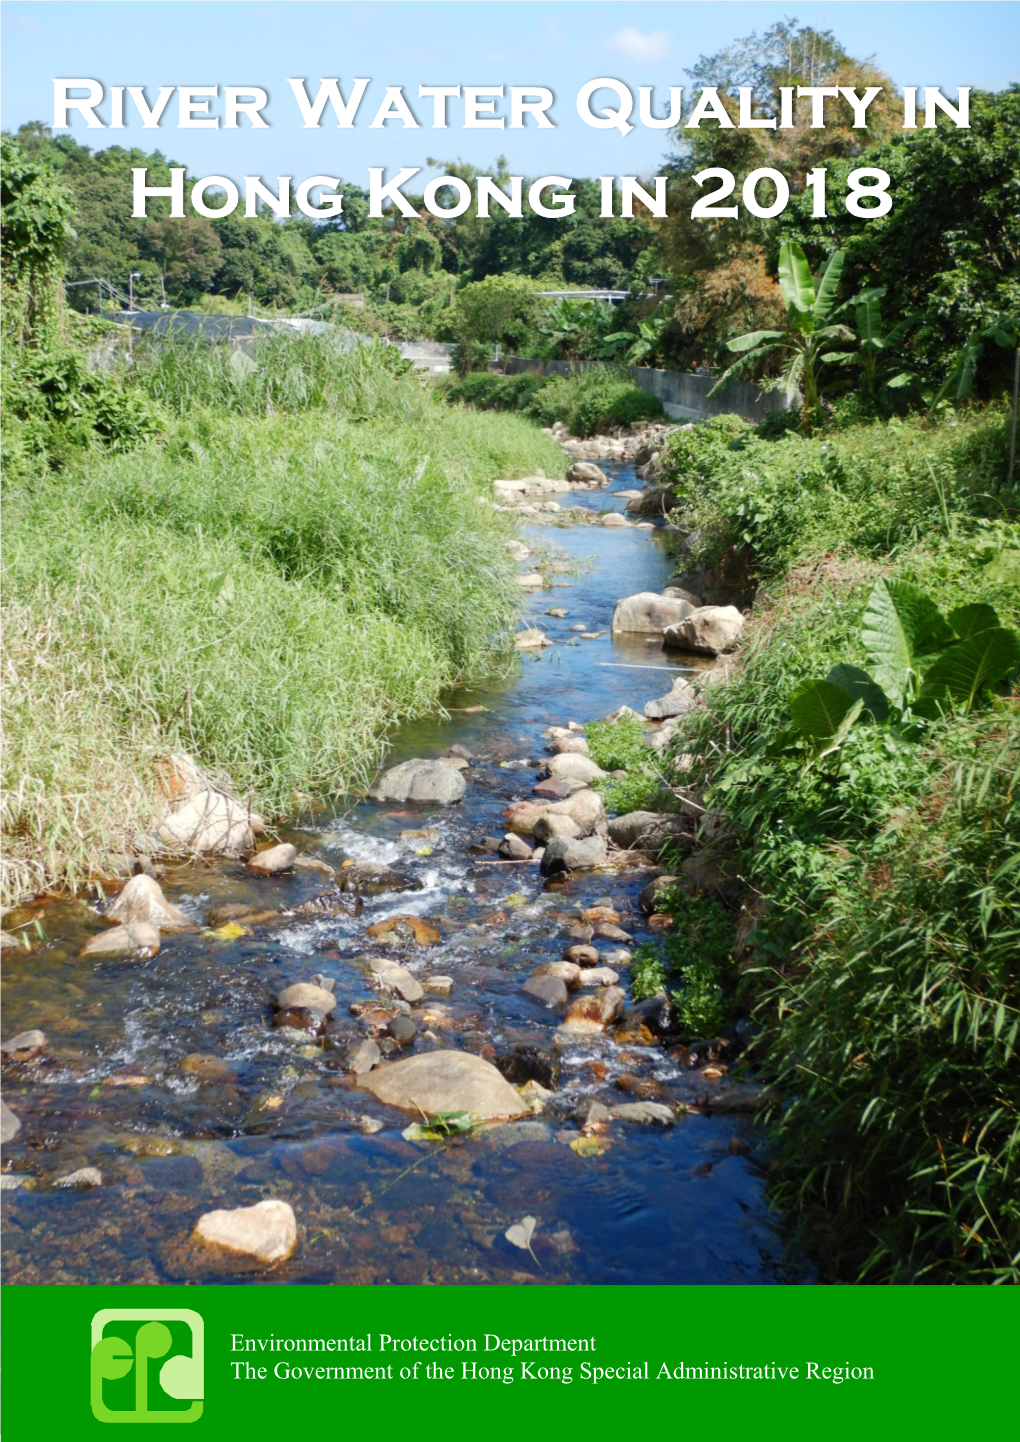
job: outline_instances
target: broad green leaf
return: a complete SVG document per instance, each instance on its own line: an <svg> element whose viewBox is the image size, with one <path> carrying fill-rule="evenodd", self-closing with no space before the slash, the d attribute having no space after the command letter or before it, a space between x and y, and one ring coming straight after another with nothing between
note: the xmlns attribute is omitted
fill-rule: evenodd
<svg viewBox="0 0 1020 1442"><path fill-rule="evenodd" d="M860 700L876 721L883 722L888 716L888 704L884 693L867 672L860 668L842 663L833 666L828 674L827 681L842 688L852 700Z"/></svg>
<svg viewBox="0 0 1020 1442"><path fill-rule="evenodd" d="M886 384L888 388L900 388L912 384L916 379L915 374L910 372L902 372L887 381Z"/></svg>
<svg viewBox="0 0 1020 1442"><path fill-rule="evenodd" d="M992 606L987 603L977 602L960 607L950 612L947 618L950 625L959 639L965 640L981 632L997 628L1001 624Z"/></svg>
<svg viewBox="0 0 1020 1442"><path fill-rule="evenodd" d="M929 671L922 693L922 698L938 699L947 696L969 710L984 690L1007 677L1020 666L1020 639L1014 631L997 627L977 634L952 646L939 657Z"/></svg>
<svg viewBox="0 0 1020 1442"><path fill-rule="evenodd" d="M845 253L841 250L835 252L830 258L820 282L813 309L815 324L819 326L825 323L833 307L838 289L845 259Z"/></svg>
<svg viewBox="0 0 1020 1442"><path fill-rule="evenodd" d="M903 709L919 678L925 662L954 641L954 633L931 600L915 586L903 581L889 581L883 578L874 587L864 613L862 638L872 675L890 701L899 709Z"/></svg>
<svg viewBox="0 0 1020 1442"><path fill-rule="evenodd" d="M787 241L781 245L779 263L779 282L783 299L788 308L806 317L813 316L815 304L815 289L809 266L801 246L796 242Z"/></svg>
<svg viewBox="0 0 1020 1442"><path fill-rule="evenodd" d="M789 707L792 724L802 736L815 740L829 740L838 733L846 717L855 706L860 711L861 705L840 686L829 681L807 679L797 684L790 696Z"/></svg>
<svg viewBox="0 0 1020 1442"><path fill-rule="evenodd" d="M782 339L784 333L776 330L763 330L745 334L732 340L727 343L727 348L734 353L741 353L751 350L756 346L767 342Z"/></svg>

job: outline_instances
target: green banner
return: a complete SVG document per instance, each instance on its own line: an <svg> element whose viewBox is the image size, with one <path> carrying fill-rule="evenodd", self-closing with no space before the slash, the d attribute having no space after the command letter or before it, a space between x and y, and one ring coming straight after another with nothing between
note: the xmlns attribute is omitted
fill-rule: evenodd
<svg viewBox="0 0 1020 1442"><path fill-rule="evenodd" d="M372 1428L415 1419L500 1438L536 1426L619 1428L732 1424L734 1417L795 1428L802 1423L882 1432L930 1430L940 1436L972 1424L975 1404L966 1357L978 1346L984 1423L1004 1422L1014 1406L1009 1378L1016 1368L1016 1295L1004 1289L671 1287L477 1288L389 1287L135 1288L5 1287L5 1420L12 1438L34 1434L44 1416L48 1433L72 1435L116 1424L182 1423L259 1438L319 1425Z"/></svg>

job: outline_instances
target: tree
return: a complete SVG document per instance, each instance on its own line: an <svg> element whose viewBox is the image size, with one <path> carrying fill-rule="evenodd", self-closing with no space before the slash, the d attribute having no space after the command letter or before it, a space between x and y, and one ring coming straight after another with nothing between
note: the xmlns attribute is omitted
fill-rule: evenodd
<svg viewBox="0 0 1020 1442"><path fill-rule="evenodd" d="M809 434L818 416L820 392L820 373L829 358L825 352L834 341L854 341L854 334L846 325L831 322L844 261L844 253L836 251L830 258L824 272L817 281L813 278L803 250L796 243L785 242L781 250L779 264L779 285L787 310L787 327L783 330L765 330L750 332L729 342L728 349L740 356L722 375L709 394L713 396L731 380L761 366L765 359L775 353L786 358L781 377L789 399L802 398L802 431Z"/></svg>
<svg viewBox="0 0 1020 1442"><path fill-rule="evenodd" d="M142 232L141 252L157 262L171 298L177 300L208 290L211 281L222 263L222 243L213 226L207 219L195 215L148 222Z"/></svg>
<svg viewBox="0 0 1020 1442"><path fill-rule="evenodd" d="M71 225L73 202L70 192L46 158L31 158L12 137L4 135L0 144L2 166L0 246L2 250L4 333L21 344L46 344L58 324L62 295L61 282L65 247L74 234Z"/></svg>
<svg viewBox="0 0 1020 1442"><path fill-rule="evenodd" d="M467 285L458 293L452 325L460 342L482 342L512 346L520 344L534 327L537 313L537 299L531 282L518 275L494 275Z"/></svg>

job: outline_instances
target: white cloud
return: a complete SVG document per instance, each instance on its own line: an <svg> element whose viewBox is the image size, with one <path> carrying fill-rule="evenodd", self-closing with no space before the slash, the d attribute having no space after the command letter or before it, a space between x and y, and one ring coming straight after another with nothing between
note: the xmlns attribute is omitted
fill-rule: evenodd
<svg viewBox="0 0 1020 1442"><path fill-rule="evenodd" d="M643 32L633 27L624 27L615 34L610 42L610 47L618 54L626 59L642 63L648 63L664 57L670 53L672 43L670 35L664 31Z"/></svg>

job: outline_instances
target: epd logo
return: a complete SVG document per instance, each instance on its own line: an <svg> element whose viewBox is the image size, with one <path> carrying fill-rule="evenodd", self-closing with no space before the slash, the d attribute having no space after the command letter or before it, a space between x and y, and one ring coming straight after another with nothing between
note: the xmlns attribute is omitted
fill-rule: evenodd
<svg viewBox="0 0 1020 1442"><path fill-rule="evenodd" d="M96 1419L109 1423L184 1423L196 1421L202 1415L204 1390L204 1325L202 1317L192 1310L129 1310L105 1309L94 1315L91 1330L91 1408Z"/></svg>

